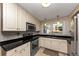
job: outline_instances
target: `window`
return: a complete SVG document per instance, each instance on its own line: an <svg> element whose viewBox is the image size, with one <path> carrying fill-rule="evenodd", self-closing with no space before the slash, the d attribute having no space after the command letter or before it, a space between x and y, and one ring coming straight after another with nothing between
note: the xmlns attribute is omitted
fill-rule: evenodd
<svg viewBox="0 0 79 59"><path fill-rule="evenodd" d="M47 34L57 33L61 33L63 29L63 23L57 22L53 24L49 24L45 23L44 26L43 32Z"/></svg>
<svg viewBox="0 0 79 59"><path fill-rule="evenodd" d="M50 34L48 33L52 32L50 31L51 29L51 25L50 24L46 24L45 22L44 27L44 33Z"/></svg>
<svg viewBox="0 0 79 59"><path fill-rule="evenodd" d="M56 33L61 32L62 32L63 28L62 29L63 25L63 24L59 22L58 22L54 24L53 25L53 32L58 32Z"/></svg>

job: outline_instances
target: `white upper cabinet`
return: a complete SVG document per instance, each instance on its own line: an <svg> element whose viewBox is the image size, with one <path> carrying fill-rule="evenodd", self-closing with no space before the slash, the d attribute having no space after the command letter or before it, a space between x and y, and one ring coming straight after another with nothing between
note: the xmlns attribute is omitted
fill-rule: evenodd
<svg viewBox="0 0 79 59"><path fill-rule="evenodd" d="M18 7L18 17L17 15L18 19L17 17L18 23L18 31L26 31L26 16L28 16L24 13L26 13L25 10L20 7Z"/></svg>
<svg viewBox="0 0 79 59"><path fill-rule="evenodd" d="M17 31L17 5L15 4L5 3L7 4L3 4L3 21L2 19L3 23L3 31Z"/></svg>
<svg viewBox="0 0 79 59"><path fill-rule="evenodd" d="M3 11L2 9L3 13L3 14L2 18L3 17L2 21L3 23L2 22L3 27L2 31L26 31L26 16L28 15L25 15L25 10L18 5L17 4L9 3L4 3L2 7L3 7Z"/></svg>
<svg viewBox="0 0 79 59"><path fill-rule="evenodd" d="M26 22L28 22L36 25L36 30L37 30L41 29L39 28L40 26L40 22L28 12L23 9L23 8L18 5L14 3L3 3L2 6L2 10L3 8L2 13L2 31L26 31Z"/></svg>

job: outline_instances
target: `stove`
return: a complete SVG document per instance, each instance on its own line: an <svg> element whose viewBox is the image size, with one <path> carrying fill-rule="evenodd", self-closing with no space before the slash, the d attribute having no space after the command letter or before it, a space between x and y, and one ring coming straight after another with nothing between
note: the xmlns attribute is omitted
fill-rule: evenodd
<svg viewBox="0 0 79 59"><path fill-rule="evenodd" d="M30 37L31 42L30 40L30 46L31 56L34 56L37 52L39 48L38 44L39 46L39 39L38 41L39 36L36 35L36 32L28 32L22 36L26 36Z"/></svg>
<svg viewBox="0 0 79 59"><path fill-rule="evenodd" d="M31 55L34 56L37 52L39 48L39 45L38 47L39 43L38 40L39 42L38 38L40 37L36 36L32 38L31 43Z"/></svg>

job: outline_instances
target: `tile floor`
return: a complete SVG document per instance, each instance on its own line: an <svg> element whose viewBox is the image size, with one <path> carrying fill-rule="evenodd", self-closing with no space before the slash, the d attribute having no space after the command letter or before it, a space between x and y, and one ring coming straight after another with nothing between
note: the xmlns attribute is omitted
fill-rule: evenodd
<svg viewBox="0 0 79 59"><path fill-rule="evenodd" d="M56 51L54 51L47 49L41 47L35 55L36 56L58 56L58 52Z"/></svg>

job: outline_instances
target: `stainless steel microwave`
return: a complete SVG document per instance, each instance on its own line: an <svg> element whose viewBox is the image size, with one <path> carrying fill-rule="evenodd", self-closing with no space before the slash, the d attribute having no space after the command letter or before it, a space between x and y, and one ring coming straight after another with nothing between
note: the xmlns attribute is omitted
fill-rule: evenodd
<svg viewBox="0 0 79 59"><path fill-rule="evenodd" d="M36 31L36 27L35 24L30 23L26 22L26 31L28 31L32 32Z"/></svg>

